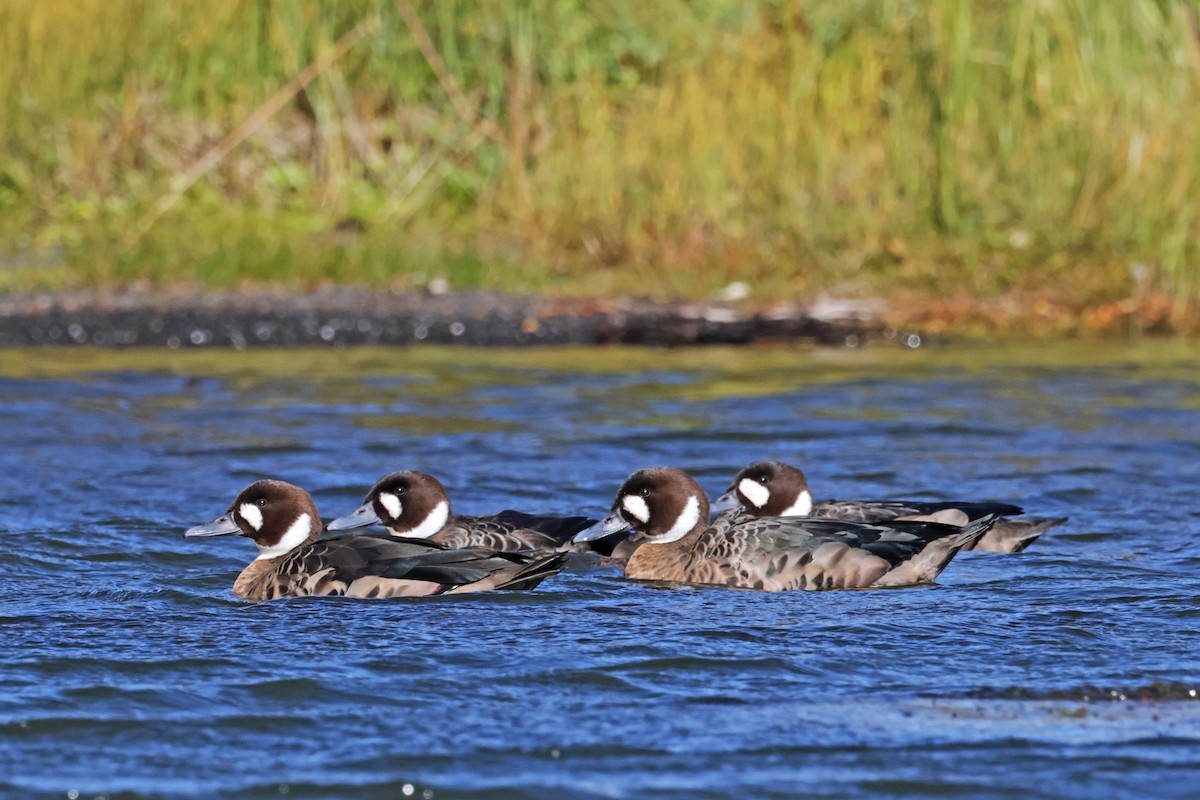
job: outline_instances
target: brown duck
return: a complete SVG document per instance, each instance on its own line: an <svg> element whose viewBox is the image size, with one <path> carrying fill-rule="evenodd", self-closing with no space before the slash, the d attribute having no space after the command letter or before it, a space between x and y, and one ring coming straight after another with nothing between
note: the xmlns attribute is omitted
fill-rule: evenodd
<svg viewBox="0 0 1200 800"><path fill-rule="evenodd" d="M849 589L913 585L932 582L960 549L981 537L996 518L990 515L963 527L919 521L872 524L834 519L728 516L709 522L709 500L699 485L681 469L662 467L639 470L622 484L608 517L591 529L576 536L578 541L611 534L633 528L644 543L635 550L625 566L625 575L634 579L699 584L713 584L764 591Z"/></svg>
<svg viewBox="0 0 1200 800"><path fill-rule="evenodd" d="M540 557L516 553L503 553L480 547L453 549L426 540L397 538L384 534L350 534L317 540L323 526L314 502L309 493L294 485L278 480L260 480L243 489L223 516L185 532L186 537L238 534L253 540L261 553L237 578L232 589L237 596L254 602L286 597L317 595L335 595L363 598L380 598L458 593L500 589L531 589L561 569L563 554Z"/></svg>
<svg viewBox="0 0 1200 800"><path fill-rule="evenodd" d="M356 510L329 523L327 528L331 531L352 529L380 523L397 536L426 540L454 548L478 546L500 551L537 550L556 550L569 547L573 536L594 524L596 520L583 517L540 516L509 510L486 516L457 516L452 513L449 497L442 483L431 475L414 471L397 471L382 477L368 493L363 504Z"/></svg>
<svg viewBox="0 0 1200 800"><path fill-rule="evenodd" d="M1019 553L1050 529L1066 522L1068 518L1031 518L1027 520L1011 520L1003 517L1023 513L1023 509L1013 505L988 502L861 500L831 500L815 503L804 472L781 462L765 461L749 464L737 474L726 492L713 505L714 512L723 512L732 508L753 516L813 516L874 523L898 520L917 520L934 521L961 526L990 514L1002 515L982 538L961 549L1001 553Z"/></svg>

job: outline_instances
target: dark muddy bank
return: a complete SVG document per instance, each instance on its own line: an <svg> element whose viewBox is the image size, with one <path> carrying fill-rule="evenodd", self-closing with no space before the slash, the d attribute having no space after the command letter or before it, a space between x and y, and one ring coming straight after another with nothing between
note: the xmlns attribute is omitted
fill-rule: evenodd
<svg viewBox="0 0 1200 800"><path fill-rule="evenodd" d="M523 297L482 293L433 294L416 292L403 294L332 288L316 293L198 293L155 295L140 293L47 295L0 298L0 346L73 345L107 346L226 347L439 343L484 346L599 344L653 345L745 344L768 341L857 346L872 340L897 341L911 347L920 344L919 334L887 328L867 307L824 303L808 307L782 306L763 312L747 312L722 304L655 303L636 299L574 299Z"/></svg>

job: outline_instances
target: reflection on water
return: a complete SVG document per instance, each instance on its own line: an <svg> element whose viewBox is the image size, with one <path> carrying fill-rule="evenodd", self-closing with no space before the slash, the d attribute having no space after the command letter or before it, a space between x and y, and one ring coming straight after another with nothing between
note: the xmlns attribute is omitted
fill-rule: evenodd
<svg viewBox="0 0 1200 800"><path fill-rule="evenodd" d="M0 475L5 476L0 614L7 645L0 657L0 791L9 796L338 796L621 797L1011 795L1189 796L1200 775L1197 633L1200 444L1200 350L1183 342L842 351L787 348L656 350L77 351L0 351ZM182 540L181 529L216 515L248 481L272 475L310 487L326 519L351 509L381 473L407 467L438 474L463 514L517 508L598 515L629 471L656 463L684 466L714 493L746 462L766 457L804 465L818 496L974 497L1018 501L1037 514L1072 517L1022 556L962 555L931 589L775 595L719 590L665 590L631 584L612 572L575 567L532 593L364 603L331 599L244 606L228 590L253 549L245 540Z"/></svg>

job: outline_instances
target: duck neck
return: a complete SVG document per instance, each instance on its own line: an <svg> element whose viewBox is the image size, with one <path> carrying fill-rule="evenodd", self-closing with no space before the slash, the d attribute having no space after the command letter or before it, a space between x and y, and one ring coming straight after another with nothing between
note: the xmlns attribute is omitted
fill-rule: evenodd
<svg viewBox="0 0 1200 800"><path fill-rule="evenodd" d="M414 526L401 529L394 523L389 528L394 535L409 538L429 538L445 530L452 520L449 502L444 500L436 504L433 508L420 523Z"/></svg>
<svg viewBox="0 0 1200 800"><path fill-rule="evenodd" d="M233 586L233 591L235 595L244 599L256 602L266 599L265 586L267 582L284 556L282 555L272 558L265 558L261 557L253 561L239 574Z"/></svg>
<svg viewBox="0 0 1200 800"><path fill-rule="evenodd" d="M688 565L706 526L699 522L695 527L681 538L664 542L647 542L638 547L630 557L625 569L626 575L632 578L647 580L687 581Z"/></svg>

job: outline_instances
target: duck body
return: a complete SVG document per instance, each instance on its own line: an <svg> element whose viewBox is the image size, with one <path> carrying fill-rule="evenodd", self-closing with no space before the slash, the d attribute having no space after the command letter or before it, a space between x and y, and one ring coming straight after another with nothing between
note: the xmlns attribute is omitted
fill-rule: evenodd
<svg viewBox="0 0 1200 800"><path fill-rule="evenodd" d="M457 516L452 514L449 498L442 484L433 476L413 471L398 471L385 476L376 483L358 509L329 523L328 530L345 530L376 524L384 525L394 536L422 539L452 548L483 547L498 551L547 550L572 549L570 543L575 534L593 525L596 521L580 516L565 517L529 514L508 509L488 516Z"/></svg>
<svg viewBox="0 0 1200 800"><path fill-rule="evenodd" d="M531 589L561 568L564 555L500 552L483 547L453 548L421 539L407 539L381 534L349 534L318 540L322 524L311 496L299 487L280 481L262 480L244 489L222 517L188 530L186 536L242 535L253 540L261 553L234 581L234 595L255 602L286 597L332 595L363 598L382 598L470 592L498 589Z"/></svg>
<svg viewBox="0 0 1200 800"><path fill-rule="evenodd" d="M630 525L646 541L632 553L625 567L625 576L639 580L707 584L768 591L850 589L913 585L932 582L960 549L982 536L996 519L992 515L962 527L927 521L904 521L880 525L833 519L786 517L756 517L746 514L727 514L709 522L707 497L691 477L673 468L652 468L632 474L621 487L609 517L597 526L596 535Z"/></svg>
<svg viewBox="0 0 1200 800"><path fill-rule="evenodd" d="M503 589L532 589L561 567L562 555L543 558L514 553L502 553L482 547L452 548L426 540L403 539L384 534L349 534L316 541L275 559L253 561L234 582L235 595L256 602L286 597L333 595L360 598L383 598L437 595Z"/></svg>
<svg viewBox="0 0 1200 800"><path fill-rule="evenodd" d="M510 510L505 510L493 515L481 516L456 516L441 530L428 539L450 547L482 546L502 551L537 550L558 550L569 544L575 534L595 524L596 520L581 516L567 517L541 516Z"/></svg>
<svg viewBox="0 0 1200 800"><path fill-rule="evenodd" d="M734 479L727 492L718 499L716 505L724 513L745 513L754 516L809 516L872 523L885 523L895 521L928 521L961 526L993 515L1000 516L985 534L961 549L1003 553L1021 552L1048 530L1067 521L1067 517L1012 520L1006 516L1022 514L1024 509L1016 505L994 502L884 500L830 500L814 503L806 478L799 469L780 462L756 462L742 469Z"/></svg>
<svg viewBox="0 0 1200 800"><path fill-rule="evenodd" d="M819 517L852 520L875 523L897 520L913 520L926 519L960 526L992 514L1010 515L1024 513L1020 507L999 503L899 501L829 500L814 504L812 515ZM962 549L984 552L1007 553L1020 553L1047 531L1068 521L1068 517L1050 518L1032 518L1017 520L1000 517L986 534Z"/></svg>
<svg viewBox="0 0 1200 800"><path fill-rule="evenodd" d="M938 523L904 522L886 526L826 519L742 517L724 518L678 546L644 544L632 554L624 572L632 578L718 585L767 591L852 589L917 585L933 582L958 551L985 533L988 522L966 530Z"/></svg>

